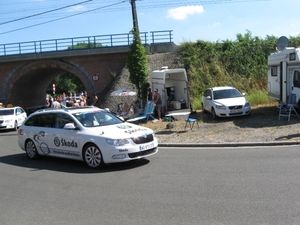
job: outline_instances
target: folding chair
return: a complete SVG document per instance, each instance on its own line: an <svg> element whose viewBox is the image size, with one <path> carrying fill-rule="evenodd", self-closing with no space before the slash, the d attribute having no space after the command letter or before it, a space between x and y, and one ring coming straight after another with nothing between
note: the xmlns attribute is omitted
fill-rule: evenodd
<svg viewBox="0 0 300 225"><path fill-rule="evenodd" d="M146 106L143 114L139 116L126 120L127 122L131 122L135 123L136 122L138 123L140 121L144 121L148 122L149 118L153 119L154 121L155 117L154 119L153 115L155 107L153 102L149 103L148 102Z"/></svg>
<svg viewBox="0 0 300 225"><path fill-rule="evenodd" d="M285 104L279 104L279 116L278 120L280 120L281 117L288 117L288 121L290 121L290 119L291 115L295 115L298 116L299 119L300 117L297 112L295 108L293 107L297 105L296 100L296 94L291 94L288 96L287 103Z"/></svg>
<svg viewBox="0 0 300 225"><path fill-rule="evenodd" d="M196 111L193 112L191 112L188 117L188 118L185 119L186 123L185 124L185 128L184 128L185 130L188 124L189 124L189 126L191 130L191 132L193 128L195 123L197 124L199 130L198 115Z"/></svg>

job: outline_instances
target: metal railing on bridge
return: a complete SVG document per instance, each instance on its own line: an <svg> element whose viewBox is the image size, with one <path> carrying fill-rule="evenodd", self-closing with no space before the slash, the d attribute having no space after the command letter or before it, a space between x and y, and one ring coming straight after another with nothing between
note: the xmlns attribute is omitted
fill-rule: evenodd
<svg viewBox="0 0 300 225"><path fill-rule="evenodd" d="M63 51L69 51L81 49L89 49L102 48L113 47L128 46L132 43L133 39L133 33L125 33L121 34L102 35L92 36L79 37L56 39L35 41L15 43L0 44L0 57L13 55L30 54L50 52ZM151 31L149 36L149 32L140 32L140 37L143 45L162 43L171 43L173 40L173 30L166 30L164 31Z"/></svg>

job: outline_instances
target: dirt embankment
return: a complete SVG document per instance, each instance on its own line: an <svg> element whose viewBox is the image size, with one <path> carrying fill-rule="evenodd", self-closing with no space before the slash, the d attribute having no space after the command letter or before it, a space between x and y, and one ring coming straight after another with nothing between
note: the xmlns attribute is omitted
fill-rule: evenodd
<svg viewBox="0 0 300 225"><path fill-rule="evenodd" d="M170 129L166 129L168 122L160 121L154 123L150 122L142 125L153 129L160 143L222 143L245 142L261 142L300 141L299 123L300 119L297 115L292 115L290 121L285 117L281 117L279 121L279 113L276 106L261 106L252 109L252 112L250 116L243 117L223 118L219 118L215 120L212 119L210 114L206 113L198 112L199 120L199 130L195 123L193 130L188 127L185 130L185 121L177 121L173 122L174 128Z"/></svg>

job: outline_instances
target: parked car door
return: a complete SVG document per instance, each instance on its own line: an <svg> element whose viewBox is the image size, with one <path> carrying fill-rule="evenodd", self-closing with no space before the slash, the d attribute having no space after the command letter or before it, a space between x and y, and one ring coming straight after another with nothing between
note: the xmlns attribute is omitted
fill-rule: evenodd
<svg viewBox="0 0 300 225"><path fill-rule="evenodd" d="M21 108L16 108L16 115L18 126L20 126L27 117L27 113Z"/></svg>
<svg viewBox="0 0 300 225"><path fill-rule="evenodd" d="M205 90L202 101L204 110L211 112L212 98L212 91L210 89L206 89L208 90Z"/></svg>

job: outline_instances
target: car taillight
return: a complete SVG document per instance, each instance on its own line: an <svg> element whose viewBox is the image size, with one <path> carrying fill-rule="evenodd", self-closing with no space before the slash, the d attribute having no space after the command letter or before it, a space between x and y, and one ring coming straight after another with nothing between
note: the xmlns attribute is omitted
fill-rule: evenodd
<svg viewBox="0 0 300 225"><path fill-rule="evenodd" d="M22 129L18 129L17 131L19 135L23 135L24 133Z"/></svg>

